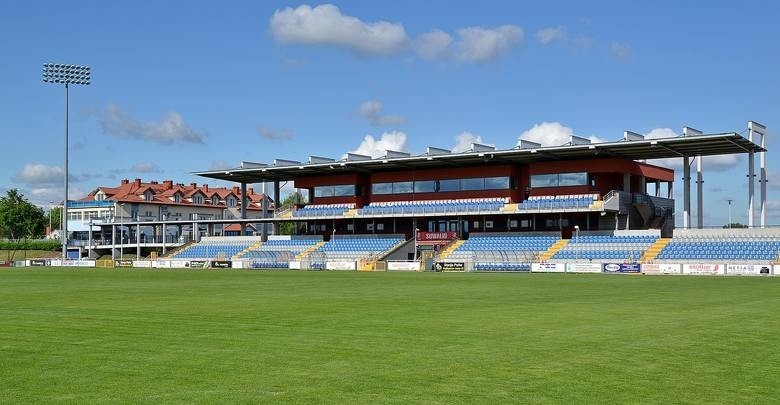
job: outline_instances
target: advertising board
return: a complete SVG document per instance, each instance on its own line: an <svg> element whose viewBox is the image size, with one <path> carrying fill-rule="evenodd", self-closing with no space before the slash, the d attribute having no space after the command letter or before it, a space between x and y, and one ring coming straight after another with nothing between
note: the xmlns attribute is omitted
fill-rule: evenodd
<svg viewBox="0 0 780 405"><path fill-rule="evenodd" d="M116 260L115 263L115 267L133 267L133 261L131 260Z"/></svg>
<svg viewBox="0 0 780 405"><path fill-rule="evenodd" d="M290 261L288 264L288 268L291 269L298 270L302 269L302 265L300 261Z"/></svg>
<svg viewBox="0 0 780 405"><path fill-rule="evenodd" d="M681 265L672 263L653 263L649 264L642 264L641 268L643 273L648 274L681 274Z"/></svg>
<svg viewBox="0 0 780 405"><path fill-rule="evenodd" d="M566 271L574 273L602 273L602 267L601 263L566 263Z"/></svg>
<svg viewBox="0 0 780 405"><path fill-rule="evenodd" d="M156 267L159 268L171 268L171 261L169 260L158 259L156 262Z"/></svg>
<svg viewBox="0 0 780 405"><path fill-rule="evenodd" d="M189 262L184 260L172 260L170 261L169 262L170 268L185 268L189 267Z"/></svg>
<svg viewBox="0 0 780 405"><path fill-rule="evenodd" d="M641 265L638 263L604 263L603 266L603 271L606 273L640 273L641 269Z"/></svg>
<svg viewBox="0 0 780 405"><path fill-rule="evenodd" d="M465 262L435 262L433 267L435 271L465 271Z"/></svg>
<svg viewBox="0 0 780 405"><path fill-rule="evenodd" d="M208 263L207 261L203 260L192 260L188 262L190 268L206 268Z"/></svg>
<svg viewBox="0 0 780 405"><path fill-rule="evenodd" d="M389 261L387 264L387 269L390 271L420 271L420 263L417 261Z"/></svg>
<svg viewBox="0 0 780 405"><path fill-rule="evenodd" d="M152 266L152 262L147 260L136 260L131 262L132 266L132 267L139 268L151 268Z"/></svg>
<svg viewBox="0 0 780 405"><path fill-rule="evenodd" d="M552 272L563 273L566 271L566 267L564 263L558 263L543 262L539 263L532 263L531 272Z"/></svg>
<svg viewBox="0 0 780 405"><path fill-rule="evenodd" d="M697 263L693 264L683 264L683 274L690 275L721 275L725 274L725 267L723 264L701 263Z"/></svg>
<svg viewBox="0 0 780 405"><path fill-rule="evenodd" d="M232 266L233 268L237 268L241 269L244 268L244 262L240 260L237 260L232 262Z"/></svg>
<svg viewBox="0 0 780 405"><path fill-rule="evenodd" d="M725 275L770 275L771 271L771 265L765 264L766 265L743 264L726 264Z"/></svg>
<svg viewBox="0 0 780 405"><path fill-rule="evenodd" d="M356 270L356 262L352 261L327 261L326 264L326 270Z"/></svg>
<svg viewBox="0 0 780 405"><path fill-rule="evenodd" d="M231 261L223 260L214 260L212 261L211 262L211 267L214 268L230 268L232 267L232 263Z"/></svg>
<svg viewBox="0 0 780 405"><path fill-rule="evenodd" d="M28 261L28 266L46 266L47 264L45 259L32 259Z"/></svg>

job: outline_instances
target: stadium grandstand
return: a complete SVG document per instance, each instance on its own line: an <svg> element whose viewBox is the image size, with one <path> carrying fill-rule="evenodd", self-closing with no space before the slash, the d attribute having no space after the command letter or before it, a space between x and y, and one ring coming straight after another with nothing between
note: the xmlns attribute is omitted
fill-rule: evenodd
<svg viewBox="0 0 780 405"><path fill-rule="evenodd" d="M502 150L475 142L468 151L457 153L430 146L420 155L388 150L379 158L349 153L340 159L312 156L305 162L277 158L272 164L245 162L233 169L196 172L201 177L240 183L233 189L234 205L251 207L254 201L279 201L281 183L292 182L296 204L290 209L269 211L267 204L256 204L259 214L251 218L245 209L236 211L238 218L190 218L185 222L206 231L192 236L195 243L179 250L173 258L224 258L243 261L245 266L261 268L326 268L328 262L355 263L356 268L366 261L422 261L427 269L437 262L442 267L480 271L527 271L533 263L603 263L698 262L705 260L768 262L778 261L780 231L766 227L765 127L749 121L747 137L735 132L706 134L686 126L678 137L651 139L627 130L621 141L597 143L573 135L565 146L545 146L520 139L517 148ZM748 184L748 232L703 229L702 191L704 171L696 164L697 222L694 228L691 216L691 165L703 156L748 153L748 178L756 179L754 154L761 156L759 224L754 224L754 180ZM247 227L278 229L284 223L293 224L294 235L268 235L227 237L211 231L239 226L245 236ZM680 158L683 164L682 193L674 185L675 171L651 163L653 159ZM272 184L272 196L248 199L247 184ZM675 229L675 191L683 195L682 229Z"/></svg>

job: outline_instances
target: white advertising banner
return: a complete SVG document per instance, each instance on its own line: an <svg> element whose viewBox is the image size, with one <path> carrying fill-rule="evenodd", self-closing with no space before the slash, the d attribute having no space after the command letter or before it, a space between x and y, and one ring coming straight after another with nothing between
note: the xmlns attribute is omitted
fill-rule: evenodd
<svg viewBox="0 0 780 405"><path fill-rule="evenodd" d="M771 272L771 265L765 264L766 265L743 264L728 264L726 267L726 275L769 275Z"/></svg>
<svg viewBox="0 0 780 405"><path fill-rule="evenodd" d="M602 269L602 263L566 263L566 271L576 273L601 273Z"/></svg>
<svg viewBox="0 0 780 405"><path fill-rule="evenodd" d="M143 260L133 260L131 265L135 268L151 268L151 261Z"/></svg>
<svg viewBox="0 0 780 405"><path fill-rule="evenodd" d="M62 266L62 260L60 259L53 259L51 260L50 261L50 265L56 267Z"/></svg>
<svg viewBox="0 0 780 405"><path fill-rule="evenodd" d="M725 264L700 263L694 264L683 264L683 274L690 275L725 275Z"/></svg>
<svg viewBox="0 0 780 405"><path fill-rule="evenodd" d="M185 260L173 260L169 261L169 267L172 268L185 268L189 267L189 262Z"/></svg>
<svg viewBox="0 0 780 405"><path fill-rule="evenodd" d="M654 263L650 264L642 264L642 272L648 274L681 274L681 265L672 263Z"/></svg>
<svg viewBox="0 0 780 405"><path fill-rule="evenodd" d="M420 262L416 261L389 261L387 264L387 270L392 271L420 271Z"/></svg>
<svg viewBox="0 0 780 405"><path fill-rule="evenodd" d="M232 263L232 268L240 268L240 269L244 268L244 262L240 260L233 260Z"/></svg>
<svg viewBox="0 0 780 405"><path fill-rule="evenodd" d="M302 269L302 265L300 261L291 261L288 263L288 267L289 269L300 270Z"/></svg>
<svg viewBox="0 0 780 405"><path fill-rule="evenodd" d="M171 262L170 260L158 259L156 262L156 267L159 268L170 268L171 266Z"/></svg>
<svg viewBox="0 0 780 405"><path fill-rule="evenodd" d="M95 265L96 265L94 260L79 260L78 262L78 266L81 267L95 267Z"/></svg>
<svg viewBox="0 0 780 405"><path fill-rule="evenodd" d="M557 272L562 273L566 271L566 267L564 263L558 263L543 262L539 263L532 263L531 272Z"/></svg>
<svg viewBox="0 0 780 405"><path fill-rule="evenodd" d="M356 270L356 262L352 261L327 261L326 264L326 270Z"/></svg>

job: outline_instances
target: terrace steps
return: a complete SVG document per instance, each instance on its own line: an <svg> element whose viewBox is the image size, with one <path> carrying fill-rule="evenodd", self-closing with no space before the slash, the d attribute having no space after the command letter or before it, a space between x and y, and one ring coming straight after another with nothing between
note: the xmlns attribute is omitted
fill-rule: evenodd
<svg viewBox="0 0 780 405"><path fill-rule="evenodd" d="M171 249L167 251L165 256L164 257L168 258L172 258L173 256L186 250L195 244L195 242L194 241L190 241L185 244L175 249Z"/></svg>
<svg viewBox="0 0 780 405"><path fill-rule="evenodd" d="M648 248L640 260L641 263L649 262L655 259L658 255L672 240L671 238L660 238L652 245Z"/></svg>
<svg viewBox="0 0 780 405"><path fill-rule="evenodd" d="M452 252L465 243L465 240L458 239L446 246L441 250L439 254L439 258L440 260L444 259L452 253Z"/></svg>
<svg viewBox="0 0 780 405"><path fill-rule="evenodd" d="M349 218L353 218L358 216L358 209L356 208L352 208L344 213L344 217Z"/></svg>
<svg viewBox="0 0 780 405"><path fill-rule="evenodd" d="M260 241L243 250L234 256L234 258L238 258L242 257L248 252L252 250L254 250L262 246L264 242Z"/></svg>
<svg viewBox="0 0 780 405"><path fill-rule="evenodd" d="M507 213L512 213L517 212L518 208L518 204L516 203L508 203L503 207L501 211Z"/></svg>
<svg viewBox="0 0 780 405"><path fill-rule="evenodd" d="M597 200L592 203L589 208L597 210L602 210L604 206L604 201L602 200Z"/></svg>
<svg viewBox="0 0 780 405"><path fill-rule="evenodd" d="M311 246L296 256L296 260L300 260L306 257L327 243L327 242L323 241L321 241L316 244L312 246Z"/></svg>
<svg viewBox="0 0 780 405"><path fill-rule="evenodd" d="M565 247L570 241L569 239L560 239L553 244L548 250L540 255L539 258L540 261L547 261L551 259L557 252Z"/></svg>

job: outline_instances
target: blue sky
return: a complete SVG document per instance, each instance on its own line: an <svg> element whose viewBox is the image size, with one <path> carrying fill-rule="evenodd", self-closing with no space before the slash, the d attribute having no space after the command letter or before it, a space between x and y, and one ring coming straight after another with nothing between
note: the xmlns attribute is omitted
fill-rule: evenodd
<svg viewBox="0 0 780 405"><path fill-rule="evenodd" d="M561 144L571 134L602 140L619 140L624 130L661 135L679 134L685 124L707 132L744 131L749 119L769 126L768 147L772 151L780 101L780 26L780 3L769 1L718 2L506 1L468 2L427 1L303 3L295 2L124 2L78 1L68 2L15 2L0 13L0 72L5 80L0 97L0 135L4 141L0 189L18 188L40 205L62 198L64 89L41 82L41 64L50 62L92 65L93 84L71 89L71 192L79 197L98 185L116 185L122 177L204 183L189 172L235 165L242 160L270 162L275 158L306 160L309 155L339 157L351 150L375 155L385 148L422 153L427 145L458 149L476 140L503 149L514 147L520 135L548 144ZM705 226L726 223L728 199L733 199L733 221L746 222L746 156L705 159ZM767 157L769 170L769 223L780 224L780 181L772 182L780 170L771 151ZM683 186L678 182L675 193L680 200Z"/></svg>

